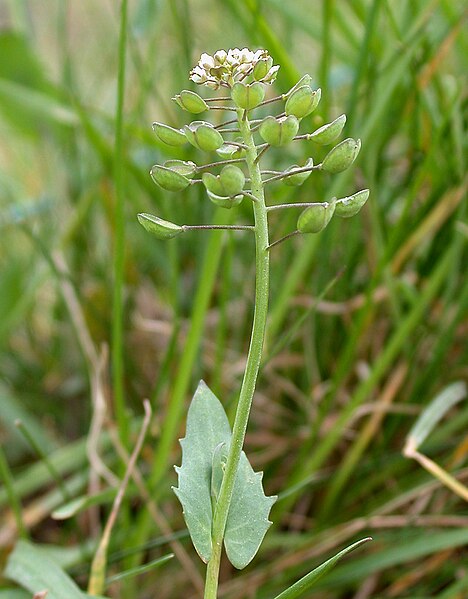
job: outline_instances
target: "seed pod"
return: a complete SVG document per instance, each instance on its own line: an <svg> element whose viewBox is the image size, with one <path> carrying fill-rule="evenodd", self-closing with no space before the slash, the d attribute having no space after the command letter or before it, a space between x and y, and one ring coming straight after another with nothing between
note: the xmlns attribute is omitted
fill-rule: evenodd
<svg viewBox="0 0 468 599"><path fill-rule="evenodd" d="M220 148L216 150L217 154L224 159L240 158L245 155L245 148L233 145L226 141ZM236 138L235 141L242 143L244 139L240 138Z"/></svg>
<svg viewBox="0 0 468 599"><path fill-rule="evenodd" d="M207 189L207 194L210 200L216 205L225 208L229 209L240 204L243 199L243 195L237 195L233 197L220 196L211 192L211 191Z"/></svg>
<svg viewBox="0 0 468 599"><path fill-rule="evenodd" d="M285 106L286 115L293 115L299 119L305 117L315 110L321 98L321 89L313 90L307 85L303 85L292 92L292 94L288 96Z"/></svg>
<svg viewBox="0 0 468 599"><path fill-rule="evenodd" d="M273 60L270 56L268 58L260 60L256 63L253 72L253 78L257 81L262 80L267 74L273 65Z"/></svg>
<svg viewBox="0 0 468 599"><path fill-rule="evenodd" d="M203 182L208 191L219 196L232 197L238 195L243 189L245 182L245 176L241 169L233 165L227 165L221 171L220 175L216 176L208 172L203 174L202 177Z"/></svg>
<svg viewBox="0 0 468 599"><path fill-rule="evenodd" d="M303 184L305 180L309 177L312 171L307 171L305 172L297 173L283 179L285 184L291 186L299 186ZM293 165L286 170L286 173L293 170L301 168L310 168L313 166L313 159L309 158L305 163L304 167L300 167L299 165Z"/></svg>
<svg viewBox="0 0 468 599"><path fill-rule="evenodd" d="M190 180L185 176L173 169L158 165L154 165L150 172L152 178L159 186L166 190L174 192L184 190L190 184Z"/></svg>
<svg viewBox="0 0 468 599"><path fill-rule="evenodd" d="M359 152L361 145L360 139L356 140L351 138L347 138L332 149L326 156L321 165L321 169L330 173L338 173L347 169L355 160Z"/></svg>
<svg viewBox="0 0 468 599"><path fill-rule="evenodd" d="M206 151L213 151L221 147L224 142L222 135L210 123L203 121L195 121L187 125L184 126L184 132L186 137L191 144L199 149Z"/></svg>
<svg viewBox="0 0 468 599"><path fill-rule="evenodd" d="M184 134L181 130L173 128L167 125L158 122L154 122L152 127L157 136L159 140L168 145L173 146L180 146L185 144L187 140Z"/></svg>
<svg viewBox="0 0 468 599"><path fill-rule="evenodd" d="M209 110L209 107L203 98L197 94L191 91L187 90L182 90L179 95L178 93L173 99L181 108L191 113L196 114L200 113L204 111Z"/></svg>
<svg viewBox="0 0 468 599"><path fill-rule="evenodd" d="M358 192L348 197L337 200L336 205L335 214L340 217L344 218L348 218L353 216L359 212L366 202L368 198L370 193L369 189L365 189Z"/></svg>
<svg viewBox="0 0 468 599"><path fill-rule="evenodd" d="M137 217L139 222L145 229L160 239L170 239L180 234L184 231L183 227L150 214L144 213L137 214Z"/></svg>
<svg viewBox="0 0 468 599"><path fill-rule="evenodd" d="M346 115L343 114L336 119L330 123L324 125L309 135L308 138L318 144L323 145L327 145L333 142L340 135L343 128L346 122Z"/></svg>
<svg viewBox="0 0 468 599"><path fill-rule="evenodd" d="M259 130L260 135L265 142L273 146L280 146L289 143L295 136L299 128L299 121L295 116L291 115L286 117L276 118L272 116L269 116L264 119L260 125Z"/></svg>
<svg viewBox="0 0 468 599"><path fill-rule="evenodd" d="M304 74L299 80L287 93L283 95L284 99L288 98L292 93L300 87L305 85L310 87L312 80L312 79L309 74Z"/></svg>
<svg viewBox="0 0 468 599"><path fill-rule="evenodd" d="M335 198L330 202L321 204L317 204L309 207L304 210L299 217L297 223L297 229L302 233L317 233L324 229L330 221L335 211Z"/></svg>
<svg viewBox="0 0 468 599"><path fill-rule="evenodd" d="M190 177L194 175L197 169L197 167L195 163L191 161L185 161L173 159L165 161L163 166L167 168L171 169L187 177Z"/></svg>
<svg viewBox="0 0 468 599"><path fill-rule="evenodd" d="M233 86L231 92L232 99L237 106L244 109L249 110L254 108L263 101L265 94L265 88L263 84L257 81L250 84L245 84L241 82L236 82Z"/></svg>

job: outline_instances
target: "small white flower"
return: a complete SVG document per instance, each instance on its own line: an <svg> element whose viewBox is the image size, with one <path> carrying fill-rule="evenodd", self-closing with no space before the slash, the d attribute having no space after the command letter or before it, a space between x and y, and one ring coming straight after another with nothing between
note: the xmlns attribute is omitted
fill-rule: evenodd
<svg viewBox="0 0 468 599"><path fill-rule="evenodd" d="M246 48L234 48L227 51L220 49L212 56L206 53L202 54L197 64L190 72L190 79L198 84L204 84L216 90L220 85L231 86L237 81L243 81L253 70L256 64L262 60L269 60L271 65L272 61L267 51L263 49L259 49L254 52ZM273 66L261 81L268 84L272 83L276 77L279 66Z"/></svg>
<svg viewBox="0 0 468 599"><path fill-rule="evenodd" d="M214 61L213 57L206 53L202 53L199 63L198 62L199 66L207 70L213 67L214 65Z"/></svg>
<svg viewBox="0 0 468 599"><path fill-rule="evenodd" d="M225 63L227 58L227 52L224 50L218 50L214 55L214 59L216 63L221 64L221 65Z"/></svg>

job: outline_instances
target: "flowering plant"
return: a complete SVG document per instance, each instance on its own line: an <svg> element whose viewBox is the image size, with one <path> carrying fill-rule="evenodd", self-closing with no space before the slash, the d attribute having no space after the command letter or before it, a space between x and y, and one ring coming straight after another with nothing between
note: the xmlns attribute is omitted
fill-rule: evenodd
<svg viewBox="0 0 468 599"><path fill-rule="evenodd" d="M265 50L218 50L213 56L204 53L190 74L190 79L197 84L216 90L224 87L230 94L224 97L204 98L190 90L184 90L173 99L186 111L197 114L207 111L233 112L235 118L214 125L208 121L196 120L179 129L160 123L153 123L154 132L162 143L173 146L189 143L201 151L218 153L222 160L201 165L189 161L169 160L150 169L153 180L166 191L179 192L194 184L202 184L210 201L223 208L232 209L246 198L252 203L254 224L215 225L179 225L145 213L137 215L141 225L161 239L169 239L189 231L214 228L251 231L255 236L256 260L255 306L249 351L232 431L222 405L203 381L199 383L188 412L186 436L181 440L182 464L177 469L179 485L174 490L182 504L185 520L196 550L207 566L205 599L216 599L219 569L223 543L230 561L236 568L243 568L254 558L270 524L268 517L275 498L264 495L261 473L255 473L242 449L262 356L268 307L270 251L273 247L295 235L321 232L334 216L347 217L355 215L367 201L369 190L365 189L344 198L331 198L318 202L266 205L265 186L279 181L291 186L302 186L314 170L334 174L345 170L354 162L360 150L360 140L348 138L334 146L317 165L310 156L302 166L292 165L282 171L262 170L262 162L268 149L301 140L321 146L333 145L342 132L347 118L343 115L311 132L298 135L302 119L312 113L320 103L321 90L312 88L310 75L304 75L287 93L265 100L267 87L274 82L279 68ZM296 229L284 237L271 243L269 239L268 216L271 212L291 208L301 208ZM281 594L278 599L297 597L358 542L337 555ZM252 119L252 111L275 102L284 103L284 110L278 115Z"/></svg>

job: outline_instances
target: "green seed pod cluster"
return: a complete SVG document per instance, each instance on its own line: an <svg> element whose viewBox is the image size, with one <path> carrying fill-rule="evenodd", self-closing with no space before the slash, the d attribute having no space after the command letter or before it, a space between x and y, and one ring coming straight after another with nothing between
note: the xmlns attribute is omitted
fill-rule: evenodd
<svg viewBox="0 0 468 599"><path fill-rule="evenodd" d="M279 70L266 50L252 51L245 49L218 50L213 56L204 53L189 75L192 82L210 89L222 91L219 96L207 99L190 90L183 90L172 98L184 111L193 114L208 112L216 115L216 126L206 120L196 120L177 128L158 122L152 123L157 140L175 154L151 169L151 175L156 184L167 191L182 192L195 183L202 183L208 199L216 205L229 209L240 204L246 196L253 202L263 203L264 193L258 194L258 185L273 182L292 187L303 186L314 171L336 174L350 167L360 152L361 140L350 138L338 142L346 123L346 115L342 115L310 132L299 132L303 119L319 109L322 90L313 86L312 78L306 73L288 92L277 96L267 93ZM369 197L369 190L365 189L348 196L326 202L307 205L297 220L297 230L301 233L317 233L325 228L334 215L343 218L348 218L357 214ZM317 146L334 146L319 163L314 165L313 157L308 157L303 166L292 164L280 170L261 170L260 161L268 148L282 148L294 142L305 143L312 142ZM139 215L140 222L158 236L167 239L191 227L175 225L149 215ZM188 143L198 150L215 153L221 158L218 171L216 161L199 166L191 160L181 159L181 148ZM262 111L270 107L275 101L283 105L276 113L265 115ZM275 210L289 206L285 204L273 206ZM259 117L252 116L258 110ZM294 202L294 208L301 202Z"/></svg>

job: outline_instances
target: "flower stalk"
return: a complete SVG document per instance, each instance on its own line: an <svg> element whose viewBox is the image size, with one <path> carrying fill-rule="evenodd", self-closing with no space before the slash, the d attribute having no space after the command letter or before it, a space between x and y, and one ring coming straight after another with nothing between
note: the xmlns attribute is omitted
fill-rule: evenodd
<svg viewBox="0 0 468 599"><path fill-rule="evenodd" d="M237 407L231 442L222 483L214 514L212 530L212 542L213 552L207 568L205 592L205 599L216 599L217 593L219 570L224 533L232 497L235 478L244 441L257 379L260 367L265 335L269 295L269 235L263 183L257 159L257 151L253 138L248 118L244 118L245 112L238 109L238 123L246 148L246 162L251 182L251 193L256 200L253 204L255 224L256 266L255 303L253 322L247 361Z"/></svg>

